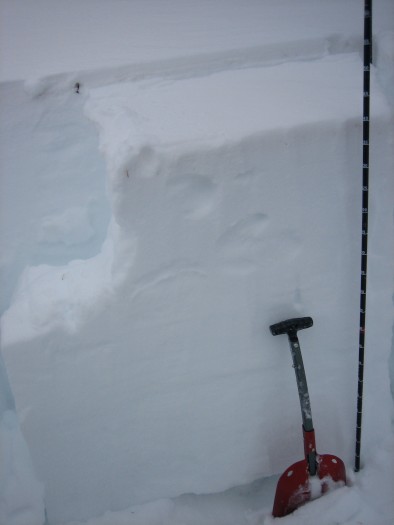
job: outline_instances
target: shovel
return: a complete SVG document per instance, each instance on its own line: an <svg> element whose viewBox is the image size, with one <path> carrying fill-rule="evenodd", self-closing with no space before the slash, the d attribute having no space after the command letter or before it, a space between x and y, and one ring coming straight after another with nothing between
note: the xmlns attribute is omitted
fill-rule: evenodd
<svg viewBox="0 0 394 525"><path fill-rule="evenodd" d="M305 373L297 332L302 329L310 328L313 324L311 316L286 320L270 326L272 335L287 334L289 341L301 407L303 430L304 449L305 459L292 464L280 477L277 486L272 515L276 517L281 517L290 513L308 501L321 495L337 484L342 485L346 484L346 475L345 466L342 460L336 456L329 454L318 454L316 450L315 435L313 426L310 402Z"/></svg>

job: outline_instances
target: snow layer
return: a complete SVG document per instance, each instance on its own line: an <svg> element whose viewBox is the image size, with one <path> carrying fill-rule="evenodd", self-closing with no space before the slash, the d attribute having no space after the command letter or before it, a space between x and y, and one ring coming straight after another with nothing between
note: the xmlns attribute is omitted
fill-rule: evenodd
<svg viewBox="0 0 394 525"><path fill-rule="evenodd" d="M50 524L105 515L90 523L268 523L275 479L266 479L237 494L236 486L276 474L302 455L299 408L286 338L270 336L268 324L296 315L313 315L315 327L300 334L320 451L340 455L349 466L353 456L357 352L361 190L360 181L362 65L358 53L352 53L360 39L359 26L332 15L328 2L302 2L303 12L322 19L320 27L310 24L307 44L287 19L272 48L273 29L256 49L252 30L260 7L251 1L248 9L231 1L224 28L241 13L246 26L221 43L220 29L205 12L207 38L190 52L158 49L151 55L139 54L138 63L116 70L40 79L2 85L1 154L7 176L2 181L2 209L7 227L2 226L2 276L8 288L2 320L2 348L37 475L45 482L48 517ZM366 399L363 441L367 468L354 484L314 503L287 519L291 523L316 523L316 515L326 514L328 522L379 522L369 494L373 493L384 509L381 523L393 515L387 490L392 476L391 401L388 368L392 330L393 184L392 114L383 94L390 82L390 39L387 32L380 37L379 87L373 74L373 103L369 299L367 343L375 352L367 354ZM268 2L267 27L290 4ZM187 493L205 494L229 490L220 496L176 496ZM345 9L349 15L357 3L348 1ZM99 142L87 117L98 127ZM128 512L114 512L134 505ZM74 84L81 80L79 95Z"/></svg>

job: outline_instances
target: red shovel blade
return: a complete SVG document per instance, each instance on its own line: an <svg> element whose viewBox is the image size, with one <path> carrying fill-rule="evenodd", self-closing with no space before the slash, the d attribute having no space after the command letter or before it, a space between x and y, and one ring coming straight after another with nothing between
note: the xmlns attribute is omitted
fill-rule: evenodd
<svg viewBox="0 0 394 525"><path fill-rule="evenodd" d="M342 485L346 484L346 473L344 464L342 460L334 455L326 454L317 456L318 467L316 476L310 476L308 470L308 465L305 459L295 463L286 470L279 479L277 486L272 515L275 517L282 517L292 512L308 501L317 497L331 489L337 483Z"/></svg>

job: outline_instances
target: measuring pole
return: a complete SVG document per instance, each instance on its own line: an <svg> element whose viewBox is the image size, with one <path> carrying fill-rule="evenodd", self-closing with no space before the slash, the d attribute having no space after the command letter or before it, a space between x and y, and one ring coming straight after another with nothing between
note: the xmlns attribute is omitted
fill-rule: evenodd
<svg viewBox="0 0 394 525"><path fill-rule="evenodd" d="M364 375L364 360L365 338L366 310L367 270L368 238L368 204L369 182L369 165L370 97L370 72L372 60L372 0L364 0L364 62L363 85L363 141L362 196L362 230L361 263L360 306L359 347L358 382L357 409L356 437L355 458L355 470L357 473L360 469L361 436L362 426L363 383Z"/></svg>

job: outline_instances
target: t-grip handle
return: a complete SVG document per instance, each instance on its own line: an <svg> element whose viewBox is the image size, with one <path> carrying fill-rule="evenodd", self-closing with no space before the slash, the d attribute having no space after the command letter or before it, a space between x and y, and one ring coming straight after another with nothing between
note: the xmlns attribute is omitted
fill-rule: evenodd
<svg viewBox="0 0 394 525"><path fill-rule="evenodd" d="M311 317L303 317L299 318L294 318L290 319L274 324L270 326L270 330L273 336L284 334L295 336L298 330L305 329L313 326L313 321Z"/></svg>

